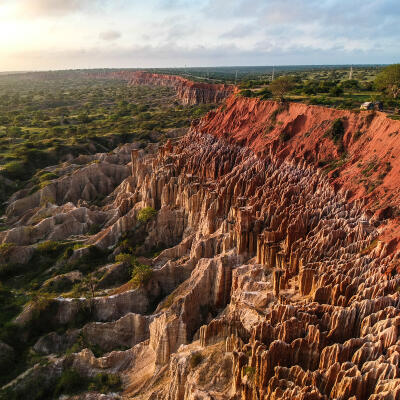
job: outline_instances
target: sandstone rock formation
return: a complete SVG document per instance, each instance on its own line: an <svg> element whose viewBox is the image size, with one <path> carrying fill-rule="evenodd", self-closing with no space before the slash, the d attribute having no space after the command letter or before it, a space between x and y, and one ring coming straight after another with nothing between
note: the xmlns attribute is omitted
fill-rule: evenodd
<svg viewBox="0 0 400 400"><path fill-rule="evenodd" d="M108 77L110 76L116 79L122 79L128 81L130 85L169 86L176 90L178 100L179 99L184 105L192 105L210 103L219 103L232 94L235 90L234 86L222 84L212 84L200 82L194 82L181 76L151 73L143 71L118 71L99 75L99 77Z"/></svg>
<svg viewBox="0 0 400 400"><path fill-rule="evenodd" d="M88 348L71 355L69 362L84 375L92 376L100 371L119 373L123 380L126 398L183 400L206 399L353 399L389 400L400 399L400 295L399 254L397 250L396 214L384 207L398 207L399 160L392 157L399 150L400 142L390 133L400 129L400 123L387 119L383 114L355 113L295 104L281 105L277 103L231 97L224 107L194 124L188 134L179 141L166 143L154 153L132 149L131 175L120 183L96 212L111 213L100 232L87 238L87 243L102 248L115 247L124 233L134 231L144 237L140 245L145 250L162 244L165 249L149 262L153 267L151 279L139 288L121 286L114 294L88 299L52 299L52 329L71 322L83 306L90 306L92 321L80 327L82 333L109 352L97 359ZM371 156L376 158L370 180L390 161L391 168L373 190L360 189L356 176L360 171L355 162L367 163ZM328 136L332 123L339 118L343 121L344 131L341 147ZM137 224L138 211L144 207L155 207L158 216L144 225ZM28 306L16 320L22 325L35 315ZM327 161L335 162L330 172L324 169ZM364 129L358 141L354 136L356 129ZM84 221L95 209L89 205ZM388 140L389 147L382 148L381 141ZM57 345L58 339L53 333L51 338ZM49 336L39 344L51 342ZM121 345L131 349L120 350Z"/></svg>

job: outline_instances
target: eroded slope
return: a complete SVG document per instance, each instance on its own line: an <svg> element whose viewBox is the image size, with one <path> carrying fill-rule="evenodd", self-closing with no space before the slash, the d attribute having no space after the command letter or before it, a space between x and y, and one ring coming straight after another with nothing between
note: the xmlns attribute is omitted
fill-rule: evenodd
<svg viewBox="0 0 400 400"><path fill-rule="evenodd" d="M93 376L100 371L119 374L123 381L125 398L178 399L240 398L245 399L398 399L400 395L399 356L400 296L398 290L400 279L396 269L399 263L393 242L386 241L381 229L395 223L392 213L369 211L375 193L393 194L393 208L397 203L389 183L397 179L398 164L391 156L396 152L397 140L392 134L400 126L381 115L359 114L293 104L283 106L272 102L230 98L225 106L195 124L183 139L150 151L132 150L132 173L104 201L102 207L87 205L89 210L107 219L99 233L85 236L84 243L91 246L74 250L70 260L79 259L94 248L119 253L125 245L119 239L126 233L143 250L159 247L165 248L158 256L141 260L153 267L150 279L138 287L127 284L118 287L113 279L103 282L106 292L93 298L53 298L39 315L46 322L48 331L55 331L77 319L82 309L90 309L90 320L59 336L54 332L42 336L35 345L37 351L53 355L43 371L28 371L28 377L43 374L57 378L62 370L72 367L84 376ZM393 159L381 188L375 188L366 196L351 174L355 159L362 161L375 152L379 160ZM63 357L59 345L74 340L74 335L83 335L86 343L99 345L107 352L97 359L88 348ZM152 206L158 213L143 225L138 220L139 210ZM37 317L32 304L16 320L22 325ZM24 376L8 385L8 389L24 394ZM332 136L332 126L337 119L342 120L343 130L339 140ZM326 175L320 162L344 160ZM391 154L377 146L386 136L393 139ZM387 198L378 195L380 209L387 205ZM120 267L114 265L106 273L116 273ZM355 129L365 129L356 141ZM11 233L5 232L2 237L4 243ZM39 202L38 208L50 208Z"/></svg>

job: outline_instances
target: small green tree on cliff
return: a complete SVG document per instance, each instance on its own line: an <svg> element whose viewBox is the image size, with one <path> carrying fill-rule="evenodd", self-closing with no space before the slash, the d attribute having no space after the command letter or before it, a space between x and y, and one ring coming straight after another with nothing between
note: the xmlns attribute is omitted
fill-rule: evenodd
<svg viewBox="0 0 400 400"><path fill-rule="evenodd" d="M273 95L278 98L282 101L285 101L284 97L289 91L293 89L294 85L294 83L292 79L291 78L286 76L283 76L276 79L270 83L269 88Z"/></svg>

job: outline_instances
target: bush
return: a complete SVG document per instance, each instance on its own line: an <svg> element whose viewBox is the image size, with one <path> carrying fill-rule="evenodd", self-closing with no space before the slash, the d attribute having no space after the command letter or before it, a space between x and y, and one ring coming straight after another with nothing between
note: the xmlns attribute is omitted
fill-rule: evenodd
<svg viewBox="0 0 400 400"><path fill-rule="evenodd" d="M254 93L249 89L244 89L239 92L239 95L243 97L254 97Z"/></svg>
<svg viewBox="0 0 400 400"><path fill-rule="evenodd" d="M132 271L132 277L131 282L135 284L135 286L141 286L146 284L151 278L152 274L152 267L147 265L136 263Z"/></svg>
<svg viewBox="0 0 400 400"><path fill-rule="evenodd" d="M152 207L145 207L138 212L137 220L142 223L146 223L147 222L157 214L157 211Z"/></svg>
<svg viewBox="0 0 400 400"><path fill-rule="evenodd" d="M121 253L117 255L116 254L115 260L116 262L120 262L127 263L133 266L134 262L135 264L135 259L134 255L127 253Z"/></svg>
<svg viewBox="0 0 400 400"><path fill-rule="evenodd" d="M2 243L0 246L0 257L7 258L10 254L10 253L15 246L15 244L13 243Z"/></svg>
<svg viewBox="0 0 400 400"><path fill-rule="evenodd" d="M81 377L77 371L73 369L68 369L63 372L55 388L54 392L55 396L59 396L62 394L74 394L85 389L85 381Z"/></svg>
<svg viewBox="0 0 400 400"><path fill-rule="evenodd" d="M12 161L6 164L5 164L1 172L5 177L14 180L23 180L28 178L29 176L29 172L26 167L26 166L23 162L19 161Z"/></svg>
<svg viewBox="0 0 400 400"><path fill-rule="evenodd" d="M270 99L272 97L272 93L268 88L264 88L257 92L257 96L260 96L262 100Z"/></svg>
<svg viewBox="0 0 400 400"><path fill-rule="evenodd" d="M287 76L283 76L276 79L270 83L269 88L273 95L281 100L281 101L284 100L284 96L290 91L294 88L294 83L292 78Z"/></svg>
<svg viewBox="0 0 400 400"><path fill-rule="evenodd" d="M43 255L52 255L60 251L64 246L64 244L56 241L52 241L50 240L48 241L42 242L37 245L36 250Z"/></svg>
<svg viewBox="0 0 400 400"><path fill-rule="evenodd" d="M330 95L334 97L338 97L343 95L344 92L342 88L336 86L332 88L329 92Z"/></svg>
<svg viewBox="0 0 400 400"><path fill-rule="evenodd" d="M244 371L247 376L251 379L253 379L256 371L255 372L255 368L250 366L246 366L245 368L244 366Z"/></svg>
<svg viewBox="0 0 400 400"><path fill-rule="evenodd" d="M342 119L338 118L333 121L333 122L330 128L326 134L326 136L330 137L336 145L340 146L339 147L340 152L344 152L343 141L343 137L345 132L343 123Z"/></svg>
<svg viewBox="0 0 400 400"><path fill-rule="evenodd" d="M121 391L121 387L122 385L121 380L119 376L114 374L100 373L95 376L93 382L89 386L89 390L93 390L98 391L102 393L115 392Z"/></svg>
<svg viewBox="0 0 400 400"><path fill-rule="evenodd" d="M354 134L353 139L354 137L354 141L356 141L362 136L364 132L363 132L359 130L357 130Z"/></svg>
<svg viewBox="0 0 400 400"><path fill-rule="evenodd" d="M285 142L289 140L291 137L289 133L285 131L283 131L280 135L280 140L281 142Z"/></svg>
<svg viewBox="0 0 400 400"><path fill-rule="evenodd" d="M46 173L40 175L39 177L39 181L41 182L53 180L58 178L58 175L54 173L50 172L46 172Z"/></svg>

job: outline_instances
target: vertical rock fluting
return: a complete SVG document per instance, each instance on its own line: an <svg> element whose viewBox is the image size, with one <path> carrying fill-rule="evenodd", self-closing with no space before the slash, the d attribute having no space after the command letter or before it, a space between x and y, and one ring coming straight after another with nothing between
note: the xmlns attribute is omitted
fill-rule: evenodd
<svg viewBox="0 0 400 400"><path fill-rule="evenodd" d="M234 87L229 85L221 84L211 84L199 82L194 82L179 76L172 75L156 74L140 71L136 71L130 76L129 85L136 85L166 86L174 88L177 92L177 96L183 104L190 105L212 103L219 103L234 92Z"/></svg>
<svg viewBox="0 0 400 400"><path fill-rule="evenodd" d="M388 120L381 115L358 114L297 104L281 105L276 103L232 97L218 112L213 112L194 124L188 134L174 144L170 141L151 154L142 150L132 149L131 174L109 196L101 212L111 213L103 230L89 239L88 243L103 248L114 246L124 232L136 229L138 210L149 205L157 210L157 216L146 225L144 247L163 246L168 248L151 261L154 267L152 278L146 287L95 299L96 318L105 323L88 325L85 329L93 338L99 331L108 335L101 342L112 348L111 329L118 329L118 341L134 346L128 353L129 362L125 362L123 351L98 359L87 353L74 356L83 368L101 368L123 371L129 387L127 395L156 399L186 400L203 398L262 399L399 399L400 321L400 276L397 271L400 264L395 241L388 242L383 230L392 227L392 240L397 215L380 206L389 199L394 210L398 203L399 161L392 157L400 145L394 134L390 138L390 148L382 150L375 135L382 140L400 128L399 122ZM365 194L355 179L355 160L365 164L374 153L392 165L381 186ZM337 117L344 121L344 156L328 136L329 128ZM60 302L55 318L63 322L73 318L79 304L78 300ZM326 160L334 160L338 174L323 173L319 167L326 165ZM369 140L355 141L351 132L361 126ZM375 215L365 207L372 205L378 208ZM134 331L129 338L130 325Z"/></svg>
<svg viewBox="0 0 400 400"><path fill-rule="evenodd" d="M191 247L178 254L190 259L192 274L157 308L159 313L150 326L150 345L155 353L155 362L160 368L170 362L169 385L158 391L154 398L187 399L197 398L193 393L211 393L187 364L186 347L199 337L199 346L209 353L217 343L225 343L225 354L232 356L231 380L213 392L216 396L247 399L399 399L399 367L400 275L384 273L400 258L379 237L378 221L365 211L361 201L349 202L347 192L336 192L328 179L311 164L286 155L275 156L266 144L262 153L253 145L258 139L245 143L232 132L221 134L232 122L222 118L219 132L213 135L210 127L216 115L210 115L191 129L190 133L174 146L169 142L151 159L136 151L132 155L133 173L132 196L143 205L180 210L183 214L184 236L190 237ZM240 109L230 111L229 118L240 121Z"/></svg>

